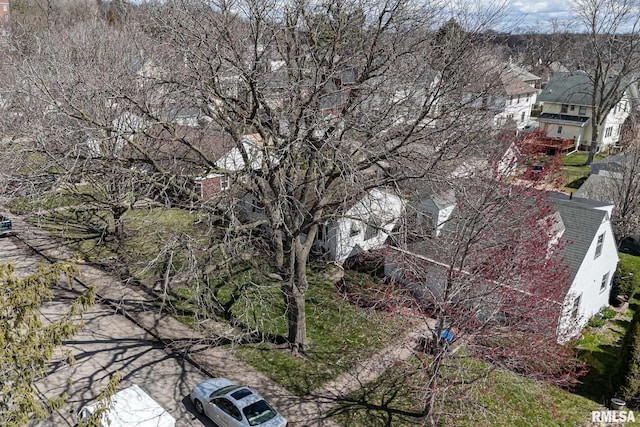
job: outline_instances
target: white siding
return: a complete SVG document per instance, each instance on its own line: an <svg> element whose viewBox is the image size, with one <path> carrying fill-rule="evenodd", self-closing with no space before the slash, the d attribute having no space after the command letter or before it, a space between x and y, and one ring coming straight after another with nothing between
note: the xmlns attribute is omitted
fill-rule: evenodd
<svg viewBox="0 0 640 427"><path fill-rule="evenodd" d="M561 327L568 329L564 338L574 336L584 327L590 318L596 314L604 307L608 305L611 288L611 281L619 259L615 242L610 222L607 220L602 223L576 275L565 301L565 317L570 311L576 296L581 295L581 299L577 324L569 326L570 319L564 318ZM604 238L601 253L598 257L595 256L598 237L604 233ZM601 290L602 277L608 273L608 282L605 289ZM558 339L562 341L562 336Z"/></svg>

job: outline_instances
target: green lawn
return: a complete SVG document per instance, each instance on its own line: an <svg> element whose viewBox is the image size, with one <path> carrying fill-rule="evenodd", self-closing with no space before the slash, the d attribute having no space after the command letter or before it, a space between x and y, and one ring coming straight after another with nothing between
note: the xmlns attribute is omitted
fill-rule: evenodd
<svg viewBox="0 0 640 427"><path fill-rule="evenodd" d="M562 157L562 168L560 172L559 171L562 190L568 193L575 192L589 176L591 167L586 164L588 156L588 152L576 152ZM603 155L599 154L595 157L596 160L606 157Z"/></svg>
<svg viewBox="0 0 640 427"><path fill-rule="evenodd" d="M395 340L401 335L406 325L404 320L370 309L359 308L342 299L338 294L334 285L328 282L324 276L317 271L310 275L310 286L308 291L306 308L308 337L310 341L310 348L303 358L292 356L288 349L268 344L244 345L237 347L236 354L241 358L294 393L301 395L307 394L329 380L348 370L358 361L366 358ZM372 281L371 277L365 274L351 274L352 280Z"/></svg>
<svg viewBox="0 0 640 427"><path fill-rule="evenodd" d="M578 342L578 348L589 369L587 374L582 378L575 392L597 402L604 402L614 396L621 380L619 372L619 362L623 339L634 313L640 304L640 289L637 289L630 300L628 309L620 310L616 317L605 321L603 326L585 328L582 338ZM635 271L640 275L640 257L620 253L620 264L624 264L630 271Z"/></svg>
<svg viewBox="0 0 640 427"><path fill-rule="evenodd" d="M573 427L589 420L591 412L600 406L588 399L561 389L522 377L507 371L494 369L489 365L476 359L468 357L461 352L449 361L443 372L445 378L456 382L454 386L448 381L440 387L441 398L437 400L436 411L442 415L438 419L438 425L455 427L470 426L521 427L540 426L562 426ZM345 403L335 412L339 422L348 427L368 427L393 425L400 427L420 425L410 413L419 413L423 405L424 387L427 380L421 370L422 360L413 359L396 367L374 383L365 386L363 390L350 396L351 401Z"/></svg>

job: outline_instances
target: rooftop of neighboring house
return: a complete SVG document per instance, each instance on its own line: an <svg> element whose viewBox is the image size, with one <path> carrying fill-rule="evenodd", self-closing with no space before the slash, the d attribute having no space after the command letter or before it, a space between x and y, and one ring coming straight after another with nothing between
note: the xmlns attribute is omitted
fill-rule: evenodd
<svg viewBox="0 0 640 427"><path fill-rule="evenodd" d="M574 195L576 197L605 202L613 202L613 198L615 194L618 179L608 175L592 174L581 185Z"/></svg>
<svg viewBox="0 0 640 427"><path fill-rule="evenodd" d="M516 64L511 61L505 67L506 70L514 75L524 82L530 82L534 83L542 80L542 78L532 73L520 66Z"/></svg>
<svg viewBox="0 0 640 427"><path fill-rule="evenodd" d="M561 193L551 193L547 193L555 211L551 216L558 220L549 232L553 235L558 235L564 242L562 253L567 263L572 281L583 262L588 251L597 234L601 224L608 218L612 207L610 203L574 197ZM446 260L446 239L438 238L423 238L413 242L408 247L410 252L422 255L435 260ZM456 227L455 214L445 228L454 231Z"/></svg>
<svg viewBox="0 0 640 427"><path fill-rule="evenodd" d="M466 90L473 93L485 93L489 95L500 96L511 96L531 94L537 92L537 90L510 72L500 66L490 66L485 71L482 78L470 82Z"/></svg>
<svg viewBox="0 0 640 427"><path fill-rule="evenodd" d="M515 75L509 72L501 72L500 75L500 79L502 84L502 88L505 94L511 96L515 95L536 93L538 91L522 80L522 79Z"/></svg>
<svg viewBox="0 0 640 427"><path fill-rule="evenodd" d="M538 101L542 102L557 103L573 105L591 106L592 102L593 83L591 78L586 72L576 72L572 73L556 73L552 79L547 83L538 97ZM625 90L630 90L632 98L637 99L637 90L634 84L630 86L621 88L618 92L621 98ZM609 90L608 86L605 90Z"/></svg>
<svg viewBox="0 0 640 427"><path fill-rule="evenodd" d="M600 167L594 170L619 170L623 165L626 157L626 153L622 152L617 154L600 159L593 162L592 165L599 165Z"/></svg>

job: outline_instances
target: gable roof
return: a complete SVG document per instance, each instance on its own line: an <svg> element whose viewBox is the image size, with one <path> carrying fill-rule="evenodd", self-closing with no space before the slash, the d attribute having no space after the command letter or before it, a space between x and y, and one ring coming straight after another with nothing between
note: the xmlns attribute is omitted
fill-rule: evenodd
<svg viewBox="0 0 640 427"><path fill-rule="evenodd" d="M530 82L543 80L538 76L533 74L522 67L510 61L506 66L506 70L514 75L524 82Z"/></svg>
<svg viewBox="0 0 640 427"><path fill-rule="evenodd" d="M539 102L563 103L561 104L592 106L592 100L593 82L590 76L585 73L570 74L568 73L557 73L546 85L538 97ZM619 89L619 98L622 98L624 92L628 90L632 93L628 95L633 99L637 98L635 85L625 85L623 80ZM609 91L611 87L606 87L605 92Z"/></svg>
<svg viewBox="0 0 640 427"><path fill-rule="evenodd" d="M549 192L549 198L556 212L553 216L559 215L559 220L550 231L551 235L563 233L560 238L564 242L562 253L569 269L571 282L572 282L584 261L587 253L598 232L600 226L608 217L611 207L610 203L573 197L560 193ZM437 243L438 239L421 239L409 245L408 249L414 253L429 256L436 260L440 259L440 253L441 249ZM446 227L455 228L453 222L447 222Z"/></svg>
<svg viewBox="0 0 640 427"><path fill-rule="evenodd" d="M572 282L585 259L585 257L593 241L597 234L601 224L606 219L608 214L606 210L598 209L609 205L606 203L578 198L570 198L564 194L552 193L551 198L555 208L560 213L565 229L562 239L566 242L562 250L571 274L571 280Z"/></svg>
<svg viewBox="0 0 640 427"><path fill-rule="evenodd" d="M593 162L592 164L601 165L607 165L602 168L607 170L609 165L615 168L621 168L624 164L625 158L627 157L627 153L621 151L620 153L600 159Z"/></svg>

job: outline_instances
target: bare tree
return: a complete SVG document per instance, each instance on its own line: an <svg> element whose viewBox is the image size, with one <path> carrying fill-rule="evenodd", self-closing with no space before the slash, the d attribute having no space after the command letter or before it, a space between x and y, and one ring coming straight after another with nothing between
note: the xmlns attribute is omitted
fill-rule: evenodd
<svg viewBox="0 0 640 427"><path fill-rule="evenodd" d="M600 200L613 202L614 206L612 217L612 223L618 244L627 238L637 236L640 229L638 218L640 211L640 142L638 135L637 115L634 111L625 124L621 141L624 148L618 157L619 161L612 164L612 170L608 171L608 176L602 177L603 184L599 190L601 196Z"/></svg>
<svg viewBox="0 0 640 427"><path fill-rule="evenodd" d="M571 2L575 13L586 30L589 38L589 48L584 51L584 68L591 81L590 92L592 113L590 123L592 131L587 164L591 164L599 148L598 143L603 125L609 113L617 103L628 85L635 83L639 50L640 17L637 12L639 5L637 1L631 0L575 0Z"/></svg>
<svg viewBox="0 0 640 427"><path fill-rule="evenodd" d="M456 49L456 55L432 56L433 23L438 23L440 10L433 5L412 3L400 0L375 3L344 2L310 3L299 1L285 3L254 0L236 3L170 2L148 7L149 19L142 22L143 35L131 28L108 31L97 23L83 23L70 30L65 43L55 34L29 61L36 65L22 69L19 83L30 86L24 90L27 106L50 115L49 129L42 129L43 149L59 148L53 159L67 152L67 165L81 160L88 174L98 161L87 154L81 155L77 149L98 137L122 141L121 163L104 158L112 164L145 164L148 175L194 200L188 178L202 172L227 174L235 184L214 203L216 211L226 219L228 235L266 239L270 264L269 277L280 281L289 320L288 339L294 349L306 348L305 295L308 285L305 269L319 225L329 221L372 188L390 186L407 177L431 174L439 162L450 161L470 146L479 129L460 120L466 114L461 96L475 61L474 54L485 20L466 30L466 37L446 41L445 49ZM216 163L215 151L193 136L181 135L167 113L171 109L192 109L233 140L242 160L240 166ZM142 76L126 66L142 47L152 71ZM245 220L238 212L248 198L258 202L262 217ZM114 124L122 114L133 115L146 125L127 130ZM266 225L269 232L247 234L246 230ZM69 129L77 129L75 143L69 150ZM256 143L248 147L245 134L257 134ZM439 111L436 104L447 98L446 113ZM131 176L134 168L120 167L120 172Z"/></svg>
<svg viewBox="0 0 640 427"><path fill-rule="evenodd" d="M394 371L392 378L404 387L411 384L413 397L423 405L411 411L389 398L401 392L392 385L375 385L374 398L384 389L385 404L377 404L364 396L365 406L375 414L385 414L392 418L422 418L430 425L438 425L438 420L451 406L464 407L465 393L472 391L476 380L487 376L487 370L499 367L527 376L564 386L571 386L582 371L572 347L558 344L558 337L566 333L575 334L575 322L563 307L570 283L562 252L561 219L554 211L546 194L528 187L518 186L487 176L475 176L470 180L461 180L432 187L417 186L416 210L407 216L416 222L406 224L406 244L400 239L395 247L381 252L387 271L413 299L412 318L424 321L428 333L418 345L417 361ZM441 198L439 215L423 209L425 196ZM466 364L470 354L490 363L486 370ZM391 305L406 304L395 289L386 303ZM344 407L351 410L364 402L352 402ZM474 412L463 410L464 415Z"/></svg>

